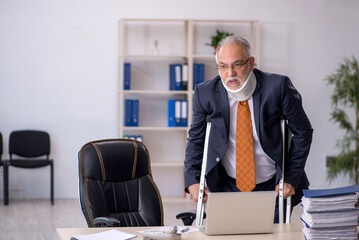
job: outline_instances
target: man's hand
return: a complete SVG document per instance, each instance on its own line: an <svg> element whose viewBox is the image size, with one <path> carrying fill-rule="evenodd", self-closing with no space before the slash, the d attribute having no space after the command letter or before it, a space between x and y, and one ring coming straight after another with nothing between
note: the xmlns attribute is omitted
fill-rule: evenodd
<svg viewBox="0 0 359 240"><path fill-rule="evenodd" d="M290 196L295 194L295 189L291 184L284 182L284 189L283 193L284 199L286 199ZM280 195L279 194L279 183L276 187L275 192L276 190L276 196Z"/></svg>
<svg viewBox="0 0 359 240"><path fill-rule="evenodd" d="M198 200L199 188L200 184L198 182L197 184L193 184L188 187L188 190L190 194L190 198L195 202L199 201ZM206 203L207 199L207 197L210 192L206 187L204 190L203 202Z"/></svg>

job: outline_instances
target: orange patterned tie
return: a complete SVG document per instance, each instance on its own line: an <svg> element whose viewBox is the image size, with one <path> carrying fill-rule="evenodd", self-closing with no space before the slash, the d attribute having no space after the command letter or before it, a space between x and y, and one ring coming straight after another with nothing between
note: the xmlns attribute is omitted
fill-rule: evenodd
<svg viewBox="0 0 359 240"><path fill-rule="evenodd" d="M247 101L238 103L237 112L236 137L236 185L239 190L243 192L248 192L253 190L256 186L255 179L255 168L254 157L253 136L251 119L251 115L249 109Z"/></svg>

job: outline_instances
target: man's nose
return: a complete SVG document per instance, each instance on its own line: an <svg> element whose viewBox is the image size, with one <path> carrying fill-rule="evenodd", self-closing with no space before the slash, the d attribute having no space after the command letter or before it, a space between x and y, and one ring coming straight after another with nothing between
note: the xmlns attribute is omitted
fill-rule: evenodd
<svg viewBox="0 0 359 240"><path fill-rule="evenodd" d="M234 70L233 66L229 66L227 74L229 75L227 76L235 76L236 75L236 71Z"/></svg>

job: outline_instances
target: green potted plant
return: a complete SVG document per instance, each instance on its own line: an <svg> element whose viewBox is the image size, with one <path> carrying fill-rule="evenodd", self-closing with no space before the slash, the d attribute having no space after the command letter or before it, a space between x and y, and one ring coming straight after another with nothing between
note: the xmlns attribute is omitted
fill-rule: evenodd
<svg viewBox="0 0 359 240"><path fill-rule="evenodd" d="M337 147L341 150L338 156L333 157L332 161L328 165L328 180L332 181L341 173L348 174L351 180L358 185L359 158L359 67L358 62L353 56L352 59L345 58L337 70L326 78L327 84L335 86L331 97L332 105L331 120L339 124L340 128L346 130L343 138L337 141ZM354 122L351 122L346 112L351 109L355 112L355 118Z"/></svg>
<svg viewBox="0 0 359 240"><path fill-rule="evenodd" d="M219 42L224 38L228 36L233 35L233 33L226 32L224 31L216 30L216 35L212 35L211 38L211 43L207 43L205 44L211 46L216 50L217 47Z"/></svg>

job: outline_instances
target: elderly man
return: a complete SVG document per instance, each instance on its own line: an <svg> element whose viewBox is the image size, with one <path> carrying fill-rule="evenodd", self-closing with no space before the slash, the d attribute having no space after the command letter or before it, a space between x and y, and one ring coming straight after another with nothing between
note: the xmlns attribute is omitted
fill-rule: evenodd
<svg viewBox="0 0 359 240"><path fill-rule="evenodd" d="M189 132L186 154L184 174L185 180L185 189L194 201L198 201L199 182L201 170L206 124L206 118L211 119L212 125L209 141L206 175L207 187L205 191L204 202L209 192L247 191L265 191L274 190L278 193L278 184L281 177L282 157L282 139L280 121L283 116L288 121L288 125L293 135L290 146L289 160L285 168L284 199L292 195L292 206L298 205L302 194L302 189L307 189L309 184L304 169L312 139L312 127L302 105L301 97L289 78L281 75L262 72L254 67L255 60L251 53L251 47L247 40L239 37L229 36L220 42L216 51L216 59L219 76L196 86L193 104L193 120ZM274 221L278 223L278 200Z"/></svg>

